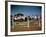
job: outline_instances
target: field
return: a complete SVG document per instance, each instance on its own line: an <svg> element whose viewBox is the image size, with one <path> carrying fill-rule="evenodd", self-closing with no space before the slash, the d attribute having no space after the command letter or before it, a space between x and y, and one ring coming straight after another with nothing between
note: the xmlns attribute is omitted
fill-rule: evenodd
<svg viewBox="0 0 46 37"><path fill-rule="evenodd" d="M29 23L28 23L28 21L25 22L26 21L18 22L18 21L14 22L14 28L11 27L11 32L19 32L19 31L39 31L42 30L42 24L41 24L41 21L39 22L38 20L30 20ZM30 24L28 25L28 24ZM39 25L40 24L40 25Z"/></svg>

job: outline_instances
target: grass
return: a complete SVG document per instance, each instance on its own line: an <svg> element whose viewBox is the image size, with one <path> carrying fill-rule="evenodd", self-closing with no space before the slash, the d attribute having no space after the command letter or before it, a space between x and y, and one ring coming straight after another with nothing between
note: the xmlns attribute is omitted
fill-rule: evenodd
<svg viewBox="0 0 46 37"><path fill-rule="evenodd" d="M34 20L30 20L32 21L29 21L29 29L28 26L28 22L27 21L25 22L26 21L20 22L14 22L15 25L13 29L11 26L11 32L15 32L24 31L38 31L42 30L42 25L40 21L40 27L39 25L39 21Z"/></svg>

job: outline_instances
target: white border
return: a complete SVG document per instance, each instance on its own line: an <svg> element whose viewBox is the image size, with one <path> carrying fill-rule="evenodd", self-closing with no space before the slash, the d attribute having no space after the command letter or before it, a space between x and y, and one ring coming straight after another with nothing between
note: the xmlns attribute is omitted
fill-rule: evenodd
<svg viewBox="0 0 46 37"><path fill-rule="evenodd" d="M44 4L40 4L30 3L26 3L14 2L8 2L8 35L13 35L24 34L31 34L40 33L44 33ZM10 7L11 3L13 5L21 5L32 6L42 6L42 31L30 31L18 32L11 32L10 29L11 28L10 23L10 13L11 15L10 11Z"/></svg>

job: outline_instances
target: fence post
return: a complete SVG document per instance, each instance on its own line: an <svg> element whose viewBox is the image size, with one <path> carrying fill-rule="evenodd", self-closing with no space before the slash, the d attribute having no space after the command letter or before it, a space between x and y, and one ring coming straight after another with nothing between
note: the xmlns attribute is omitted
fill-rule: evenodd
<svg viewBox="0 0 46 37"><path fill-rule="evenodd" d="M13 15L12 22L12 28L14 28L14 17Z"/></svg>
<svg viewBox="0 0 46 37"><path fill-rule="evenodd" d="M40 16L39 18L39 28L40 26Z"/></svg>
<svg viewBox="0 0 46 37"><path fill-rule="evenodd" d="M27 16L27 20L28 24L27 25L29 29L29 18Z"/></svg>

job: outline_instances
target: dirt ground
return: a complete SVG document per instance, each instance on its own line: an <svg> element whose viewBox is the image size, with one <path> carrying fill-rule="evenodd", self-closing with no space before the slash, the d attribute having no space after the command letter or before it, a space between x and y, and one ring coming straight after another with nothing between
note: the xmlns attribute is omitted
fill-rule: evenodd
<svg viewBox="0 0 46 37"><path fill-rule="evenodd" d="M15 32L26 31L38 31L42 30L42 25L40 21L40 27L39 25L39 21L35 20L31 20L33 21L29 21L29 28L28 26L28 22L27 21L25 22L26 21L20 22L14 22L14 28L11 27L11 32Z"/></svg>

